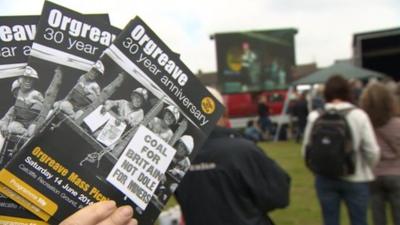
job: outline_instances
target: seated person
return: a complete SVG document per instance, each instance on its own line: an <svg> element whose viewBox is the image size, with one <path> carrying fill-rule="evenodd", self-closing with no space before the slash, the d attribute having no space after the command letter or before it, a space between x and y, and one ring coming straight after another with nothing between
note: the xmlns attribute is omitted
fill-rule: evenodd
<svg viewBox="0 0 400 225"><path fill-rule="evenodd" d="M247 123L247 125L244 131L244 137L255 142L257 142L262 140L262 134L260 130L256 126L253 120L249 120Z"/></svg>

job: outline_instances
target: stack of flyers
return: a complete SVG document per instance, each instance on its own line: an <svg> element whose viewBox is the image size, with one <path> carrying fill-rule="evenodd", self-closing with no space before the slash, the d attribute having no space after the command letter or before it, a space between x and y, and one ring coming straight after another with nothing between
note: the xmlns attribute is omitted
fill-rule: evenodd
<svg viewBox="0 0 400 225"><path fill-rule="evenodd" d="M0 191L17 202L43 220L51 224L56 224L86 205L109 199L116 201L118 205L131 205L135 210L135 216L141 225L149 225L154 223L161 211L189 168L194 157L224 111L223 107L201 83L172 50L138 17L132 19L112 43L107 41L113 39L112 33L98 26L90 25L80 16L69 14L67 9L59 9L57 5L46 2L41 18L37 34L25 73L47 77L46 82L40 82L41 88L46 91L41 109L34 128L25 128L29 136L24 144L13 158L0 172L0 181L3 187ZM78 51L89 54L96 53L100 48L96 49L95 45L82 40L84 36L99 43L111 44L101 55L85 58L72 54ZM88 70L72 79L63 79L71 74L73 69ZM65 40L67 34L73 36Z"/></svg>

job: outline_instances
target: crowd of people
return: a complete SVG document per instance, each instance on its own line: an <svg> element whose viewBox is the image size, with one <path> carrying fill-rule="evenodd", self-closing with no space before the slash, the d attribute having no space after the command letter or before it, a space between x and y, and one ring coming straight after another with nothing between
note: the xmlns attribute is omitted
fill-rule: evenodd
<svg viewBox="0 0 400 225"><path fill-rule="evenodd" d="M308 166L315 175L315 188L321 208L324 225L339 225L340 206L342 202L346 205L352 225L367 225L367 210L370 205L374 225L388 225L387 216L390 214L394 225L400 224L400 140L399 96L395 93L399 87L392 82L380 82L375 80L369 81L364 88L359 81L349 81L338 75L330 78L325 84L323 94L325 103L323 107L312 111L308 114L303 143L302 151ZM336 174L333 173L334 161L342 156L334 153L332 149L337 148L336 152L346 149L346 143L350 148L347 162L341 165L349 169ZM342 115L344 119L344 125L349 129L349 142L344 137L336 135L335 138L329 138L339 126L335 124ZM388 204L391 211L388 215L387 209ZM318 160L324 161L318 165ZM343 152L339 154L347 154Z"/></svg>

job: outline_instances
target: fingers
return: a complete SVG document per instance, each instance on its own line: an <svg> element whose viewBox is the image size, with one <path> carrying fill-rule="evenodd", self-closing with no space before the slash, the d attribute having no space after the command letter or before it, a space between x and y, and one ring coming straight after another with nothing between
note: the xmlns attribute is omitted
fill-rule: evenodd
<svg viewBox="0 0 400 225"><path fill-rule="evenodd" d="M133 209L129 206L125 206L117 208L115 201L102 201L104 202L99 202L84 208L75 213L66 219L58 225L138 225L137 220L133 219Z"/></svg>
<svg viewBox="0 0 400 225"><path fill-rule="evenodd" d="M134 219L132 219L133 215L133 211L132 207L128 206L124 206L120 207L110 216L106 219L97 225L137 225L137 221Z"/></svg>
<svg viewBox="0 0 400 225"><path fill-rule="evenodd" d="M113 201L102 201L86 207L80 210L69 217L63 221L60 225L96 225L107 218L108 217L116 210L116 203Z"/></svg>

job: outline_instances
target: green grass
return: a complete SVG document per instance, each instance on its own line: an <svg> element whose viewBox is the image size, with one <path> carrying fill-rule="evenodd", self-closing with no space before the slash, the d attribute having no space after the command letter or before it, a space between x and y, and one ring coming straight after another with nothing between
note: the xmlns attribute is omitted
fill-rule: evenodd
<svg viewBox="0 0 400 225"><path fill-rule="evenodd" d="M286 208L273 211L270 215L277 225L321 225L322 223L320 208L316 195L314 187L314 179L309 170L305 167L303 159L300 152L301 145L289 140L288 142L276 142L260 143L259 145L266 153L270 157L276 161L290 174L292 181L291 185L290 202L289 206ZM350 224L345 207L342 204L341 211L341 224L344 225ZM176 200L172 197L168 203L167 208L176 204Z"/></svg>
<svg viewBox="0 0 400 225"><path fill-rule="evenodd" d="M269 156L275 160L288 172L292 179L291 183L290 204L286 209L277 210L271 213L270 214L276 224L283 225L318 225L322 224L320 211L313 185L313 176L306 168L300 152L301 145L293 142L277 142L273 143L261 143L260 146Z"/></svg>

